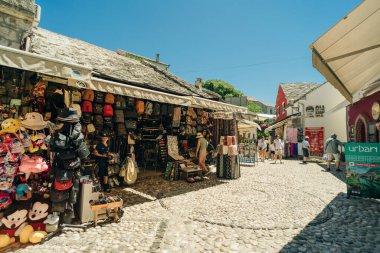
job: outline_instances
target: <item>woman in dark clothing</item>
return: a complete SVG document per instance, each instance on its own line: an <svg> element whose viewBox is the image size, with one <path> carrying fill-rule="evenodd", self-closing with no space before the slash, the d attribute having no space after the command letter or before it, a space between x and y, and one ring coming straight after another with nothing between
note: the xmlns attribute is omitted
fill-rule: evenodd
<svg viewBox="0 0 380 253"><path fill-rule="evenodd" d="M108 140L108 136L104 134L101 137L101 141L97 144L95 149L94 152L99 169L98 175L104 191L106 192L110 192L109 186L108 183L108 156L110 155L109 151Z"/></svg>

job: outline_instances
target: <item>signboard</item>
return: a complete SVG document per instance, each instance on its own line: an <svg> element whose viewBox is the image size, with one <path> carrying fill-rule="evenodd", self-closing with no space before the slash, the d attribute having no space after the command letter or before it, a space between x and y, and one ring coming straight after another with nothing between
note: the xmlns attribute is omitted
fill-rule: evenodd
<svg viewBox="0 0 380 253"><path fill-rule="evenodd" d="M306 110L306 117L323 117L325 112L325 108L324 105L319 105L313 106L309 105L311 106L307 106L305 112Z"/></svg>
<svg viewBox="0 0 380 253"><path fill-rule="evenodd" d="M348 195L356 195L364 197L380 198L380 143L345 143L346 174L346 178L347 190Z"/></svg>
<svg viewBox="0 0 380 253"><path fill-rule="evenodd" d="M305 136L308 136L311 149L310 148L311 154L310 155L314 156L318 156L322 157L324 152L324 127L306 127L305 130Z"/></svg>

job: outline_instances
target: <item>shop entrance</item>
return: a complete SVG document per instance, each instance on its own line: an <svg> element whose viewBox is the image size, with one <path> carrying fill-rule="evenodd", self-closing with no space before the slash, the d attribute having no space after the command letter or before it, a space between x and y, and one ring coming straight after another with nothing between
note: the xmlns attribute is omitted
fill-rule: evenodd
<svg viewBox="0 0 380 253"><path fill-rule="evenodd" d="M357 120L356 127L356 142L360 142L363 143L367 142L367 137L366 139L367 134L366 131L366 127L365 123L362 118L360 118Z"/></svg>

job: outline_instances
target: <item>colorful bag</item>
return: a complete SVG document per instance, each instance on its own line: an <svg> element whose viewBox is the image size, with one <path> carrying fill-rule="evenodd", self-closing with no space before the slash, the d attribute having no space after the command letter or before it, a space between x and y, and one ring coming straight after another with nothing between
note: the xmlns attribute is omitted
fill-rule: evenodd
<svg viewBox="0 0 380 253"><path fill-rule="evenodd" d="M113 118L111 117L104 117L104 121L103 125L108 127L111 128L113 127Z"/></svg>
<svg viewBox="0 0 380 253"><path fill-rule="evenodd" d="M119 109L123 110L127 108L127 105L124 97L122 96L117 96L115 99L115 109Z"/></svg>
<svg viewBox="0 0 380 253"><path fill-rule="evenodd" d="M0 192L0 210L4 210L8 208L12 203L12 202L11 198L9 194L4 192Z"/></svg>
<svg viewBox="0 0 380 253"><path fill-rule="evenodd" d="M93 107L91 102L89 101L84 101L82 104L82 112L85 113L92 113L93 111Z"/></svg>
<svg viewBox="0 0 380 253"><path fill-rule="evenodd" d="M160 109L160 104L158 103L154 103L153 110L153 115L160 115L161 107Z"/></svg>
<svg viewBox="0 0 380 253"><path fill-rule="evenodd" d="M91 113L83 113L82 116L82 122L85 124L90 124L92 119L92 117Z"/></svg>
<svg viewBox="0 0 380 253"><path fill-rule="evenodd" d="M104 123L103 116L101 115L95 115L94 118L94 126L102 126Z"/></svg>
<svg viewBox="0 0 380 253"><path fill-rule="evenodd" d="M115 110L115 123L124 123L124 114L123 110Z"/></svg>
<svg viewBox="0 0 380 253"><path fill-rule="evenodd" d="M126 136L127 134L127 130L125 124L121 123L118 123L116 128L117 130L117 135L120 136Z"/></svg>
<svg viewBox="0 0 380 253"><path fill-rule="evenodd" d="M147 115L151 115L153 112L153 103L148 101L147 103L146 101L145 110L145 114Z"/></svg>
<svg viewBox="0 0 380 253"><path fill-rule="evenodd" d="M94 102L96 103L100 103L100 104L104 103L104 93L100 92L96 92L95 95L95 97Z"/></svg>
<svg viewBox="0 0 380 253"><path fill-rule="evenodd" d="M136 111L138 115L140 115L144 114L145 105L144 101L140 100L137 100L136 105Z"/></svg>
<svg viewBox="0 0 380 253"><path fill-rule="evenodd" d="M82 93L82 100L84 100L92 102L94 101L94 92L95 91L91 90L87 89L89 90L84 90Z"/></svg>
<svg viewBox="0 0 380 253"><path fill-rule="evenodd" d="M105 103L108 104L114 104L115 102L115 98L113 94L109 93L107 93L105 97Z"/></svg>
<svg viewBox="0 0 380 253"><path fill-rule="evenodd" d="M76 90L75 90L71 92L72 100L73 103L81 103L82 99L82 95L81 92L80 92Z"/></svg>
<svg viewBox="0 0 380 253"><path fill-rule="evenodd" d="M135 130L137 127L137 121L133 120L126 120L125 123L126 128L129 130Z"/></svg>
<svg viewBox="0 0 380 253"><path fill-rule="evenodd" d="M113 117L114 115L113 107L111 105L107 104L105 106L104 104L103 111L103 116L106 117Z"/></svg>

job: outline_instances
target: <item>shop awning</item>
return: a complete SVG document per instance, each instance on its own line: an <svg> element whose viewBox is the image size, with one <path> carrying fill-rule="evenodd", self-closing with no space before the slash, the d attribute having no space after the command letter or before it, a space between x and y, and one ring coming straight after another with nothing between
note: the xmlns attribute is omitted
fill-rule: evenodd
<svg viewBox="0 0 380 253"><path fill-rule="evenodd" d="M312 53L312 65L333 85L337 88L346 99L352 102L353 95L380 77L380 1L378 0L365 0L357 7L311 45Z"/></svg>
<svg viewBox="0 0 380 253"><path fill-rule="evenodd" d="M261 132L261 128L259 124L253 121L251 121L243 119L238 121L238 129L240 130L255 129L259 129Z"/></svg>
<svg viewBox="0 0 380 253"><path fill-rule="evenodd" d="M140 99L144 99L157 102L185 106L190 106L191 104L190 98L186 97L183 97L163 92L151 90L144 88L139 87L111 81L93 77L90 84L88 88L94 90L109 93L117 94L136 98Z"/></svg>
<svg viewBox="0 0 380 253"><path fill-rule="evenodd" d="M293 117L301 115L301 113L295 113L297 114L293 114L288 116L281 120L277 122L265 129L266 134L267 133L272 130L282 126L286 123L287 123L288 119Z"/></svg>
<svg viewBox="0 0 380 253"><path fill-rule="evenodd" d="M67 79L71 79L88 83L90 82L91 74L91 69L86 67L75 64L69 63L35 54L28 52L3 46L0 46L0 65L13 68L44 74Z"/></svg>
<svg viewBox="0 0 380 253"><path fill-rule="evenodd" d="M198 97L193 97L192 103L193 103L195 107L200 107L210 109L216 111L236 112L246 112L249 110L245 107L243 107L225 103L207 99L202 98Z"/></svg>

